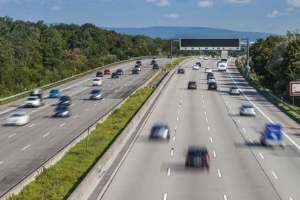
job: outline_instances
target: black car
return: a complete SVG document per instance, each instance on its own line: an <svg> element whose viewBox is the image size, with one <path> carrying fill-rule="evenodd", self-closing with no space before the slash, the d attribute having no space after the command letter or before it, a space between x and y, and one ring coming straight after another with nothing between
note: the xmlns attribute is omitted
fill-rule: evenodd
<svg viewBox="0 0 300 200"><path fill-rule="evenodd" d="M152 59L151 61L151 65L154 65L152 64L156 63L156 59Z"/></svg>
<svg viewBox="0 0 300 200"><path fill-rule="evenodd" d="M123 74L123 69L117 69L116 72L118 75L123 75L124 73Z"/></svg>
<svg viewBox="0 0 300 200"><path fill-rule="evenodd" d="M214 78L214 74L212 72L208 72L207 75L207 79Z"/></svg>
<svg viewBox="0 0 300 200"><path fill-rule="evenodd" d="M197 85L196 81L189 81L188 84L188 89L197 89Z"/></svg>
<svg viewBox="0 0 300 200"><path fill-rule="evenodd" d="M102 95L102 91L99 89L93 89L90 93L89 99L90 98L92 100L98 100L103 98Z"/></svg>
<svg viewBox="0 0 300 200"><path fill-rule="evenodd" d="M168 141L169 141L170 137L170 130L168 125L163 123L156 123L158 124L154 124L151 129L149 139L161 140Z"/></svg>
<svg viewBox="0 0 300 200"><path fill-rule="evenodd" d="M113 72L111 75L111 78L119 78L119 74L117 72Z"/></svg>
<svg viewBox="0 0 300 200"><path fill-rule="evenodd" d="M155 69L159 69L159 65L156 63L154 63L152 68Z"/></svg>
<svg viewBox="0 0 300 200"><path fill-rule="evenodd" d="M139 69L135 67L134 69L133 67L132 74L139 74Z"/></svg>
<svg viewBox="0 0 300 200"><path fill-rule="evenodd" d="M103 77L103 72L102 71L98 71L97 73L96 71L96 77Z"/></svg>
<svg viewBox="0 0 300 200"><path fill-rule="evenodd" d="M201 63L200 62L196 62L196 66L197 64L200 68L201 67Z"/></svg>
<svg viewBox="0 0 300 200"><path fill-rule="evenodd" d="M215 82L212 82L208 83L208 90L217 90L217 83Z"/></svg>
<svg viewBox="0 0 300 200"><path fill-rule="evenodd" d="M186 154L185 167L204 167L209 168L210 164L210 158L209 153L206 146L200 146L194 145L196 146L189 146Z"/></svg>
<svg viewBox="0 0 300 200"><path fill-rule="evenodd" d="M71 116L71 112L69 106L67 105L59 105L55 108L54 113L52 116L53 117L69 117Z"/></svg>
<svg viewBox="0 0 300 200"><path fill-rule="evenodd" d="M178 74L184 74L185 73L185 69L183 68L179 68L177 71Z"/></svg>
<svg viewBox="0 0 300 200"><path fill-rule="evenodd" d="M61 96L59 99L58 103L56 104L61 105L71 105L71 100L70 96L69 96L63 95L65 96Z"/></svg>

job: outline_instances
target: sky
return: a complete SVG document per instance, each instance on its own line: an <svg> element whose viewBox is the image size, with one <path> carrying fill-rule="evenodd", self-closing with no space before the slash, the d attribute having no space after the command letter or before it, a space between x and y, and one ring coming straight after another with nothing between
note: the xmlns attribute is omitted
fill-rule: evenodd
<svg viewBox="0 0 300 200"><path fill-rule="evenodd" d="M198 27L220 28L229 30L253 32L259 32L286 35L287 31L298 31L300 28L300 0L0 0L0 17L9 17L14 20L18 20L34 22L42 21L47 24L52 23L74 24L81 25L87 23L91 23L98 27L129 28L151 27L155 26Z"/></svg>

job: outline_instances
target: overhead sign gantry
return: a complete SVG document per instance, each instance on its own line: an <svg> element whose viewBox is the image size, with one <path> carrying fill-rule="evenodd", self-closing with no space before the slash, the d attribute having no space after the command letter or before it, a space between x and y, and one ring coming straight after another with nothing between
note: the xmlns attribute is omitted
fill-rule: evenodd
<svg viewBox="0 0 300 200"><path fill-rule="evenodd" d="M180 50L239 50L241 49L240 44L240 39L229 38L221 39L220 38L214 39L210 38L204 39L186 39L180 38Z"/></svg>

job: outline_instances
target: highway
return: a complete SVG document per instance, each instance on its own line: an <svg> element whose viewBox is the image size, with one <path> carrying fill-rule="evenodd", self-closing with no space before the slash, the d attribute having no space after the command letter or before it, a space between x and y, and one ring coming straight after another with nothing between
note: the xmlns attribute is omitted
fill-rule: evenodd
<svg viewBox="0 0 300 200"><path fill-rule="evenodd" d="M0 145L1 149L0 154L0 198L4 196L10 189L55 155L62 149L101 118L138 88L157 72L157 70L153 70L150 64L151 59L142 59L143 64L142 71L138 74L132 76L131 72L136 60L124 64L120 64L110 69L113 71L117 68L123 68L124 74L119 78L113 79L108 75L103 75L103 86L92 86L92 79L96 76L93 74L65 84L58 87L61 91L61 95L69 95L72 99L71 111L72 115L68 118L51 118L58 99L53 99L47 98L49 90L44 91L44 99L45 105L37 108L25 108L21 106L24 104L25 99L21 99L5 105L0 106L0 122L2 126L0 128ZM5 126L5 121L10 114L19 111L26 111L30 116L30 123L21 127L13 126ZM89 94L92 89L97 87L101 88L103 92L103 100L89 100ZM170 59L164 58L159 58L158 63L161 67L170 62Z"/></svg>
<svg viewBox="0 0 300 200"><path fill-rule="evenodd" d="M201 60L202 66L199 70L192 70L192 66L199 60L195 59L183 64L186 74L174 74L141 130L137 139L103 195L101 200L117 200L122 199L141 200L181 200L185 199L192 200L256 200L260 199L277 200L300 200L299 182L300 178L300 134L299 125L282 113L254 90L239 73L235 66L233 57L228 62L228 72L217 72L217 60ZM184 165L186 149L192 144L206 145L210 151L211 163L209 170L203 169L186 169ZM259 141L261 133L268 122L276 122L283 125L285 148L278 147L270 148L261 145ZM171 138L169 142L150 142L148 139L151 127L155 122L167 122L171 128ZM207 90L206 75L203 69L207 66L212 66L218 85L218 91ZM257 113L255 117L239 116L239 107L244 103L250 103L254 105ZM242 91L240 96L229 95L229 86L238 85ZM187 82L194 79L198 84L197 90L187 90Z"/></svg>

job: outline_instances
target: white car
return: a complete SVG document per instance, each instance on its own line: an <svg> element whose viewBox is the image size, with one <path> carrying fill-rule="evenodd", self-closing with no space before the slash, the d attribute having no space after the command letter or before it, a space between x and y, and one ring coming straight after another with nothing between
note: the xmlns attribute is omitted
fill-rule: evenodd
<svg viewBox="0 0 300 200"><path fill-rule="evenodd" d="M37 96L29 96L25 101L25 107L37 107L41 106L41 99Z"/></svg>
<svg viewBox="0 0 300 200"><path fill-rule="evenodd" d="M92 82L92 85L95 86L101 86L102 84L102 79L98 77L95 77Z"/></svg>
<svg viewBox="0 0 300 200"><path fill-rule="evenodd" d="M216 83L216 82L215 78L210 78L207 80L207 84L212 83Z"/></svg>
<svg viewBox="0 0 300 200"><path fill-rule="evenodd" d="M230 86L229 93L231 95L240 95L240 90L238 86L232 86L231 88Z"/></svg>
<svg viewBox="0 0 300 200"><path fill-rule="evenodd" d="M199 70L200 69L199 65L195 64L193 67L193 70Z"/></svg>
<svg viewBox="0 0 300 200"><path fill-rule="evenodd" d="M250 104L243 104L240 108L240 115L255 116L256 114L254 107Z"/></svg>
<svg viewBox="0 0 300 200"><path fill-rule="evenodd" d="M205 73L207 73L212 72L212 68L210 67L206 67L205 69Z"/></svg>
<svg viewBox="0 0 300 200"><path fill-rule="evenodd" d="M6 125L18 125L18 126L27 124L27 122L28 124L30 119L29 115L24 112L18 112L14 113L10 116L8 118L6 122Z"/></svg>

